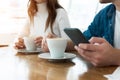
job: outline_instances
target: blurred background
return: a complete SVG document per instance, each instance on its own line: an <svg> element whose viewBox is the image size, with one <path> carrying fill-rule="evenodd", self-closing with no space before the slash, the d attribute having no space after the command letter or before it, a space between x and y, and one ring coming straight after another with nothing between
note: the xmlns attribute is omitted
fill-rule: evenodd
<svg viewBox="0 0 120 80"><path fill-rule="evenodd" d="M28 0L0 0L0 45L9 44L16 36L16 35L24 25L25 24L25 20L27 16L27 8ZM99 10L105 6L107 5L101 4L100 5L99 0L59 0L60 4L65 8L68 13L69 19L70 19L71 27L76 27L83 31L86 29L87 29L88 26L93 19L93 18L98 11L99 13Z"/></svg>

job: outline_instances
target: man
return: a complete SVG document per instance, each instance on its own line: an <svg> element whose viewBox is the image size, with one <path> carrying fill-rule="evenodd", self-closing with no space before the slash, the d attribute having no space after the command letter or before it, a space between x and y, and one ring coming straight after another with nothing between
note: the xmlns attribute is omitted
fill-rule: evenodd
<svg viewBox="0 0 120 80"><path fill-rule="evenodd" d="M77 46L75 46L75 48L81 56L85 58L85 59L89 61L95 66L101 66L116 65L120 65L120 41L119 43L120 37L120 0L100 0L100 3L113 3L109 5L100 11L95 17L93 21L89 27L88 26L88 30L85 31L84 34L85 35L87 39L91 39L89 40L90 44L82 44L82 43Z"/></svg>

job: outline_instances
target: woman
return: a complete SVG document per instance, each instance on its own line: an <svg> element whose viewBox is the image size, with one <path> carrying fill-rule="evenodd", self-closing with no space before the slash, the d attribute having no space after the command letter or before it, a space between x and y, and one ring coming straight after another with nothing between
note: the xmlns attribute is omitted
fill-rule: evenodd
<svg viewBox="0 0 120 80"><path fill-rule="evenodd" d="M67 14L66 12L58 2L57 0L29 0L28 9L29 20L27 26L24 27L21 33L23 34L20 34L18 40L15 44L15 48L20 49L24 49L25 47L23 39L24 36L32 36L34 38L35 42L38 47L42 47L44 51L48 51L47 45L44 39L42 38L45 37L58 37L67 38L68 40L68 44L66 50L73 50L74 48L72 43L64 32L63 29L67 27L71 27L70 26Z"/></svg>

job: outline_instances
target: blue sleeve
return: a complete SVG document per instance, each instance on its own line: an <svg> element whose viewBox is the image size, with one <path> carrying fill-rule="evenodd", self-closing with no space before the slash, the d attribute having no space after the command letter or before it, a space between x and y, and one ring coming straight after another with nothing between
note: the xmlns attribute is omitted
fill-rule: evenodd
<svg viewBox="0 0 120 80"><path fill-rule="evenodd" d="M106 10L104 9L100 11L94 18L94 19L90 25L89 25L87 30L83 32L83 33L87 40L88 38L88 40L92 37L102 37L104 33L104 29L106 24L107 17L106 14Z"/></svg>

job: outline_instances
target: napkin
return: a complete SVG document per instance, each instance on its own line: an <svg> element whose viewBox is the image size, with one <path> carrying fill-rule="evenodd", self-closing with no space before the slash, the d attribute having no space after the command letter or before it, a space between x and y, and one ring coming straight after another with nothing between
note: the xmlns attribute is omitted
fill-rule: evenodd
<svg viewBox="0 0 120 80"><path fill-rule="evenodd" d="M112 74L105 75L103 76L109 79L107 80L120 80L120 66L118 67L117 68Z"/></svg>

